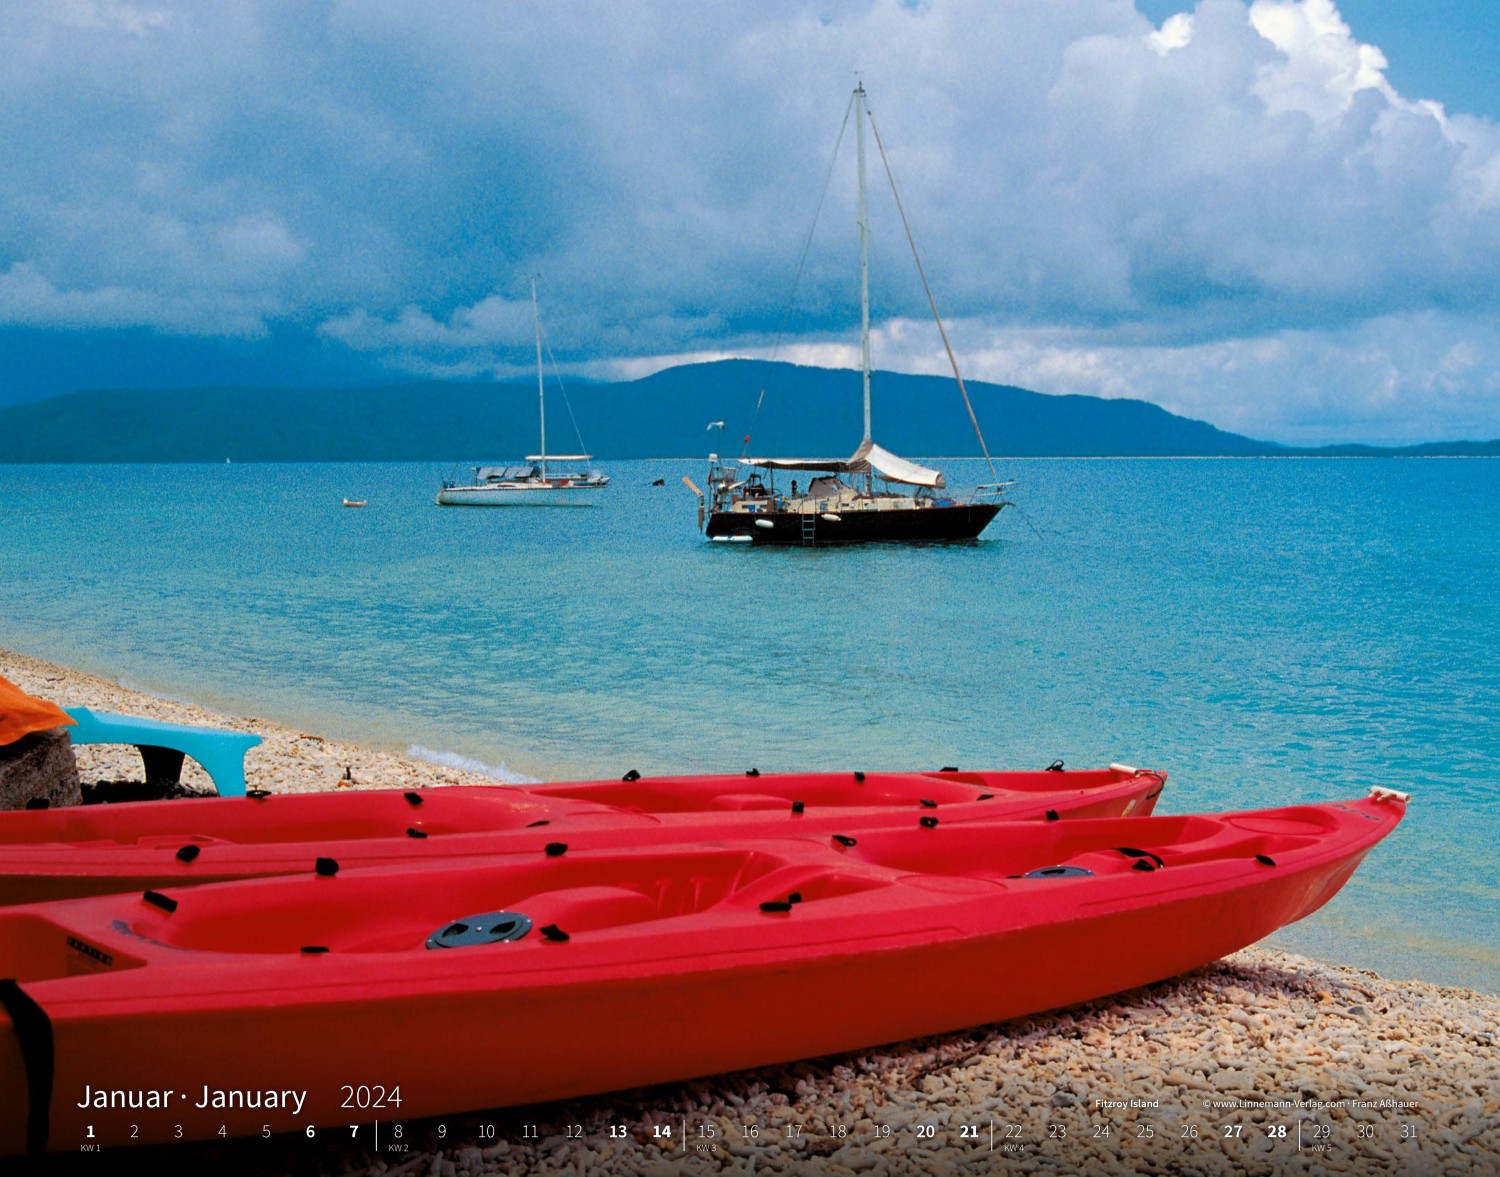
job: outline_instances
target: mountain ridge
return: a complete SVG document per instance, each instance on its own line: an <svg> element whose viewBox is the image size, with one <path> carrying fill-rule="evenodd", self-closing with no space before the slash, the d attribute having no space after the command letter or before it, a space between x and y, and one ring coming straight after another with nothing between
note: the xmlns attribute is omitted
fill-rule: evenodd
<svg viewBox="0 0 1500 1177"><path fill-rule="evenodd" d="M500 382L422 382L354 388L307 389L219 386L185 389L98 389L0 408L0 463L271 461L514 461L538 448L535 381ZM754 360L723 360L672 367L629 382L576 382L569 385L566 409L548 382L549 439L554 452L570 452L576 443L571 414L598 459L701 457L714 448L737 452L747 432L754 452L770 455L842 456L852 452L863 431L857 372ZM1043 394L1013 386L970 381L970 397L994 457L1500 456L1500 441L1435 442L1403 447L1344 445L1296 447L1244 437L1138 400ZM884 447L908 455L979 456L980 448L951 378L878 372L872 374L873 432ZM726 421L721 439L708 424Z"/></svg>

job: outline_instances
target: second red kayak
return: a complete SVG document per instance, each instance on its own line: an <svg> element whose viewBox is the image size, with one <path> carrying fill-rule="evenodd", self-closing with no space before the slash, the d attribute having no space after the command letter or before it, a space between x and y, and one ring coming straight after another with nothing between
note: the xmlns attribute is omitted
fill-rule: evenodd
<svg viewBox="0 0 1500 1177"><path fill-rule="evenodd" d="M579 848L839 831L909 815L909 820L1051 819L1150 815L1167 774L1115 764L1103 770L1011 772L848 773L687 776L513 786L458 786L416 791L376 790L145 802L0 813L0 906L112 892L302 872L322 857L350 866L429 862L453 856L534 849L563 838Z"/></svg>

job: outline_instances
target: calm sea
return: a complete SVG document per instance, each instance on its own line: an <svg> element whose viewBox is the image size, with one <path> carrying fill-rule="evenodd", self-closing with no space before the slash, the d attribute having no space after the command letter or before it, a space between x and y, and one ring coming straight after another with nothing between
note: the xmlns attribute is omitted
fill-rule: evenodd
<svg viewBox="0 0 1500 1177"><path fill-rule="evenodd" d="M977 545L755 551L703 542L682 474L701 482L701 462L618 462L601 507L575 511L436 509L437 464L0 467L0 644L156 692L369 744L468 760L510 779L787 769L1096 766L1116 760L1170 771L1162 812L1269 806L1362 795L1375 783L1413 792L1408 818L1327 909L1271 939L1275 945L1388 973L1500 990L1500 890L1491 820L1500 800L1500 460L1038 460L1005 462L1018 501ZM981 481L978 463L946 462L954 486ZM343 497L368 499L366 510L344 510Z"/></svg>

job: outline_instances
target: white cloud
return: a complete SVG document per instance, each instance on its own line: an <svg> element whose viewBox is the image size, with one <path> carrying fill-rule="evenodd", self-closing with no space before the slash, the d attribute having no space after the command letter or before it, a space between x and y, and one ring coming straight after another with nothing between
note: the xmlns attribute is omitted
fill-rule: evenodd
<svg viewBox="0 0 1500 1177"><path fill-rule="evenodd" d="M217 295L208 303L193 293L168 294L138 287L107 286L84 289L56 287L30 262L17 262L0 275L0 323L26 327L77 330L147 327L185 336L251 339L265 336L267 319L285 308L255 303L235 296Z"/></svg>
<svg viewBox="0 0 1500 1177"><path fill-rule="evenodd" d="M379 350L389 347L411 350L451 351L455 349L512 346L535 337L531 302L490 295L473 305L456 308L442 321L416 306L403 307L392 319L380 319L359 308L319 324L319 332L362 350Z"/></svg>
<svg viewBox="0 0 1500 1177"><path fill-rule="evenodd" d="M1154 30L1147 35L1146 41L1158 54L1163 56L1172 50L1182 48L1189 44L1192 38L1192 15L1188 13L1178 13L1169 17L1159 30Z"/></svg>
<svg viewBox="0 0 1500 1177"><path fill-rule="evenodd" d="M167 27L171 19L169 12L163 9L126 3L121 0L54 0L54 11L59 23L78 27L105 30L120 30L138 38Z"/></svg>
<svg viewBox="0 0 1500 1177"><path fill-rule="evenodd" d="M1273 116L1293 109L1309 115L1319 122L1328 122L1347 112L1359 90L1375 90L1390 102L1398 99L1383 75L1388 63L1378 48L1356 42L1331 0L1254 0L1250 8L1250 20L1255 29L1282 53L1282 60L1259 67L1254 88Z"/></svg>
<svg viewBox="0 0 1500 1177"><path fill-rule="evenodd" d="M1076 329L993 329L971 323L957 325L964 347L966 378L1064 393L1144 399L1182 415L1209 420L1222 428L1260 438L1314 445L1360 438L1375 443L1400 444L1435 438L1489 439L1495 433L1495 402L1500 393L1500 325L1487 316L1469 317L1426 311L1395 314L1337 330L1284 329L1264 336L1174 345L1130 345ZM903 371L946 372L946 358L934 347L902 359Z"/></svg>

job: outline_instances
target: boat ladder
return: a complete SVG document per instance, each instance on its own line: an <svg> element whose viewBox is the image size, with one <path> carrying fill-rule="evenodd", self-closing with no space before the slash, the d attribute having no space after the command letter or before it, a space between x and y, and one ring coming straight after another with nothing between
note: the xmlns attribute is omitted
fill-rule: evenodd
<svg viewBox="0 0 1500 1177"><path fill-rule="evenodd" d="M816 518L816 512L802 512L801 516L802 542L806 544L815 544Z"/></svg>

